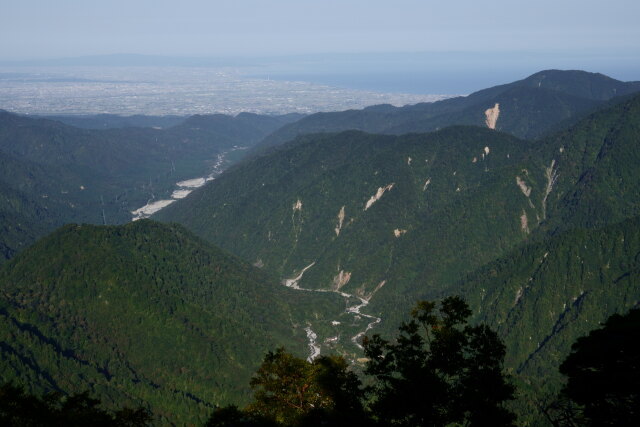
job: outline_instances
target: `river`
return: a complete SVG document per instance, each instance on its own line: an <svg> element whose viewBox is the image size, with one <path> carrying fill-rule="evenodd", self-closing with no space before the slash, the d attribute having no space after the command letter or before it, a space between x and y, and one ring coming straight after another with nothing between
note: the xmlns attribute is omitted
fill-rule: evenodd
<svg viewBox="0 0 640 427"><path fill-rule="evenodd" d="M315 265L315 262L302 269L298 275L294 278L284 280L283 284L292 289L309 292L318 292L325 293L330 292L338 294L345 298L346 306L345 313L373 320L367 324L365 329L352 337L351 340L358 348L363 349L359 341L366 333L376 325L381 322L382 318L362 313L361 309L369 304L368 300L358 296L337 290L325 289L315 289L301 288L298 284L306 271ZM309 355L307 359L310 362L320 355L321 349L317 341L317 334L311 329L311 325L307 325L305 329L309 343ZM355 305L351 305L350 301L354 300L358 301ZM339 324L339 321L333 321L334 324Z"/></svg>
<svg viewBox="0 0 640 427"><path fill-rule="evenodd" d="M218 154L211 171L207 176L194 178L178 182L174 185L176 186L169 199L163 199L157 200L153 194L147 202L147 204L131 212L133 221L149 217L169 205L187 196L194 190L204 185L208 182L213 180L223 172L228 165L227 156L230 152L247 149L247 147L242 147L236 146L231 149Z"/></svg>

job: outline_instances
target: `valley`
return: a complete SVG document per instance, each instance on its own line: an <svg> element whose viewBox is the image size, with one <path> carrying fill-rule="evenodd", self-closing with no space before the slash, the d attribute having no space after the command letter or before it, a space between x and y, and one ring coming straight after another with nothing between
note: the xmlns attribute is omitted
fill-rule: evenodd
<svg viewBox="0 0 640 427"><path fill-rule="evenodd" d="M344 314L353 315L354 319L357 323L365 317L365 328L350 338L350 342L360 350L364 349L359 341L369 330L382 321L381 318L362 313L360 310L368 305L369 300L355 295L342 292L339 288L335 289L311 289L301 288L298 284L306 271L314 266L315 262L300 270L299 274L295 278L283 280L284 286L295 290L304 292L335 293L344 298L345 308ZM311 329L311 325L305 328L309 342L310 353L307 360L312 361L322 353L322 347L317 343L318 335ZM328 337L324 340L324 344L329 344L335 349L340 342L341 334L339 333L332 337ZM337 327L341 325L343 321L332 320L330 325ZM340 345L341 352L345 352L344 345ZM352 358L350 362L355 363L355 359Z"/></svg>
<svg viewBox="0 0 640 427"><path fill-rule="evenodd" d="M231 149L218 154L216 159L209 173L205 176L196 178L192 178L175 183L175 188L171 194L170 199L164 199L156 200L155 195L151 194L152 198L147 201L147 204L130 212L133 216L132 221L147 218L159 211L170 204L187 196L195 189L201 187L218 176L229 166L230 162L227 158L229 154L241 150L246 150L248 147L240 147L236 146Z"/></svg>
<svg viewBox="0 0 640 427"><path fill-rule="evenodd" d="M191 179L217 173L225 161L230 164L239 160L245 151L233 148L256 144L266 133L299 116L262 116L245 113L234 117L221 115L192 116L165 128L159 129L148 127L119 127L116 119L112 120L114 126L105 129L77 128L54 120L28 117L0 111L0 155L5 166L0 177L3 215L12 216L22 212L22 221L6 220L7 231L0 236L0 245L3 249L1 261L27 246L37 238L68 222L103 224L121 224L131 220L132 212L149 203L159 200L169 200L176 190L176 183L193 186ZM217 167L218 157L225 152L225 160ZM110 119L103 117L94 121L108 123ZM183 195L186 191L179 191L176 195Z"/></svg>

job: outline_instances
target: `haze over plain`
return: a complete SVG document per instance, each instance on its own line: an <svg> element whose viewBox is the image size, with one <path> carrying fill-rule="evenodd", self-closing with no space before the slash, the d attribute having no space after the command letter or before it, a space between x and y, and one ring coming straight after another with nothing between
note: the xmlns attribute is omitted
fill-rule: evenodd
<svg viewBox="0 0 640 427"><path fill-rule="evenodd" d="M636 79L640 66L638 51L640 4L631 0L597 1L558 1L518 2L499 0L480 3L472 1L441 2L408 0L393 2L351 0L347 2L332 0L320 2L282 0L271 2L252 0L207 2L198 0L179 2L164 1L106 2L65 0L53 3L40 0L4 2L0 22L0 58L3 62L131 53L162 56L164 60L155 64L234 66L246 75L265 79L300 80L342 87L389 92L462 94L526 76L544 68L581 69L601 72L622 80Z"/></svg>

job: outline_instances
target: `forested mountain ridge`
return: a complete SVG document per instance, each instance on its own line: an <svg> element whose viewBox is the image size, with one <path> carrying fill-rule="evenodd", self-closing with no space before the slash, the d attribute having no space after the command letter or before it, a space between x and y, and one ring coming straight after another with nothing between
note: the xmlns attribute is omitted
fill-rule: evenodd
<svg viewBox="0 0 640 427"><path fill-rule="evenodd" d="M244 113L234 117L221 115L197 116L166 122L178 124L162 129L124 127L128 123L139 124L154 123L152 119L103 116L79 118L79 123L87 123L86 128L96 127L103 120L108 130L79 129L50 120L26 117L0 111L0 151L11 157L14 164L22 162L24 169L38 166L53 184L48 191L30 192L23 184L23 173L1 183L12 195L4 195L6 216L16 214L7 207L20 203L31 208L22 210L24 229L49 231L66 222L121 223L129 220L132 211L152 200L167 198L178 181L204 175L217 155L238 145L251 146L273 131L278 130L262 142L267 145L284 135L289 135L284 140L301 132L355 129L394 134L432 130L452 124L490 125L498 129L527 137L539 135L543 129L551 129L607 102L614 97L631 93L640 87L637 82L624 83L599 74L571 71L548 70L533 75L520 81L483 90L466 97L404 107L376 106L362 110L312 115L296 122L298 115L288 115L275 117ZM7 231L0 244L5 259L31 242L43 232L18 232L12 221L4 221L2 225Z"/></svg>
<svg viewBox="0 0 640 427"><path fill-rule="evenodd" d="M491 130L472 127L453 127L435 133L400 136L381 136L352 131L339 134L305 136L276 152L240 164L228 171L218 180L157 215L159 219L181 222L198 234L243 258L273 270L284 278L297 276L302 269L312 264L300 281L302 287L342 289L370 299L375 292L371 307L392 316L398 306L404 314L417 298L443 287L521 243L537 225L536 219L544 216L541 200L545 183L544 166L526 157L528 142ZM540 190L531 194L531 187Z"/></svg>
<svg viewBox="0 0 640 427"><path fill-rule="evenodd" d="M463 288L481 319L497 326L507 345L508 363L516 371L533 379L542 378L551 383L551 377L560 375L550 366L559 366L576 338L584 335L613 313L624 313L640 304L640 265L637 258L640 253L640 217L633 218L597 229L572 229L520 248L497 261L489 264L465 279Z"/></svg>
<svg viewBox="0 0 640 427"><path fill-rule="evenodd" d="M70 179L66 180L66 185L58 180L59 176L69 176L63 168L46 168L32 162L17 159L4 153L0 152L0 217L0 230L2 231L0 241L0 261L11 257L18 251L29 245L37 238L54 228L57 221L64 217L73 217L75 213L66 199L53 197L42 197L49 194L61 194L69 183Z"/></svg>
<svg viewBox="0 0 640 427"><path fill-rule="evenodd" d="M97 172L104 173L111 172L150 173L144 169L156 166L142 163L142 155L146 155L155 162L166 161L170 162L174 155L191 156L207 154L244 143L247 147L254 144L264 135L287 122L276 117L242 114L235 117L222 115L196 116L189 117L182 123L167 129L137 128L115 128L103 130L81 129L54 121L45 119L36 119L0 111L0 148L3 152L22 158L47 164L61 164L78 167L97 168ZM137 163L142 171L132 170Z"/></svg>
<svg viewBox="0 0 640 427"><path fill-rule="evenodd" d="M182 116L149 116L141 115L123 116L111 114L97 114L93 115L43 115L38 117L61 122L74 127L86 129L102 129L117 128L138 127L167 128L177 125L183 122L188 117Z"/></svg>
<svg viewBox="0 0 640 427"><path fill-rule="evenodd" d="M30 392L59 391L66 393L89 391L110 407L141 405L152 410L159 419L181 424L205 419L215 405L235 403L247 398L245 387L265 351L285 344L301 355L306 343L305 317L336 312L332 294L310 296L281 286L272 277L205 243L178 225L162 225L145 219L123 226L68 225L37 242L0 269L0 330L2 343L0 379L24 384Z"/></svg>
<svg viewBox="0 0 640 427"><path fill-rule="evenodd" d="M593 114L568 129L547 138L535 147L536 155L542 157L544 163L549 167L544 171L554 176L554 191L548 196L549 222L546 227L550 229L589 228L597 228L626 220L640 214L640 176L637 172L640 156L638 141L640 137L640 96L634 96L628 100L605 110Z"/></svg>
<svg viewBox="0 0 640 427"><path fill-rule="evenodd" d="M233 150L237 146L250 147L271 131L297 116L274 117L251 114L241 114L235 117L220 115L190 117L178 125L163 130L148 128L118 128L102 130L80 129L52 120L27 117L0 111L0 198L3 202L0 208L0 228L5 231L0 238L0 260L4 260L45 233L63 224L71 222L106 223L111 224L122 223L131 220L131 211L145 205L149 200L167 198L174 190L176 182L209 174L219 154ZM239 152L227 154L228 161L234 161Z"/></svg>
<svg viewBox="0 0 640 427"><path fill-rule="evenodd" d="M473 302L478 318L496 326L507 346L507 362L538 389L554 390L558 374L555 368L568 353L572 342L616 313L624 313L640 304L640 275L638 270L640 201L638 166L640 162L638 143L640 139L640 97L636 96L628 101L589 116L573 127L541 142L534 148L548 166L545 172L554 184L547 200L547 217L532 240L479 270L459 283L464 294Z"/></svg>
<svg viewBox="0 0 640 427"><path fill-rule="evenodd" d="M122 128L141 127L163 129L174 127L180 125L193 116L151 116L141 115L123 116L111 114L99 114L95 115L45 115L40 117L47 119L58 121L75 127L87 129L99 129ZM224 120L237 123L243 122L250 128L260 128L260 121L266 126L266 130L274 131L274 126L283 125L295 121L303 117L303 114L293 113L277 116L267 116L250 113L241 113L234 117L221 114L199 115L201 117L219 116Z"/></svg>
<svg viewBox="0 0 640 427"><path fill-rule="evenodd" d="M568 119L575 118L607 104L607 100L640 91L640 82L622 82L600 74L581 71L546 70L534 74L522 80L478 91L467 96L448 99L436 102L397 107L388 106L376 106L358 110L314 114L279 129L269 136L256 147L262 150L294 139L297 135L321 132L336 132L352 129L375 133L396 134L433 131L446 126L457 125L495 126L499 130L525 138L535 138L555 129L556 125Z"/></svg>
<svg viewBox="0 0 640 427"><path fill-rule="evenodd" d="M507 321L491 313L490 301L501 297L502 311L517 298L520 306L538 307L527 316L510 315L511 322L502 329L508 344L514 343L508 359L511 367L540 365L537 373L551 372L578 334L593 328L612 313L626 310L639 300L637 278L630 272L628 286L621 293L600 281L592 282L609 247L614 247L621 228L633 234L640 214L637 140L640 135L640 95L591 115L569 129L539 141L524 141L493 130L470 127L452 127L430 134L383 136L352 131L336 134L306 135L269 153L233 167L218 180L156 216L161 219L179 221L203 237L286 278L304 273L300 281L302 287L347 290L370 300L367 311L384 319L377 328L384 333L415 300L462 292L474 301L481 315L498 327ZM569 307L577 289L583 287L609 303L598 312L588 309L575 315L581 327L561 327L548 345L555 357L537 358L537 348L529 349L508 333L536 328L534 317L540 309L532 299L564 301ZM550 284L558 277L544 276L536 290L541 294L526 293L521 271L535 271L548 247L559 247L557 257L579 249L582 242L599 253L556 261L558 274L573 278L572 286ZM633 261L638 252L632 246L611 256L611 272L616 262L621 275L628 273L624 266ZM516 266L491 277L492 291L475 277L495 274L493 262ZM569 274L577 268L587 276ZM549 334L552 325L537 332ZM525 375L533 372L531 368L521 369ZM561 315L554 305L553 316Z"/></svg>

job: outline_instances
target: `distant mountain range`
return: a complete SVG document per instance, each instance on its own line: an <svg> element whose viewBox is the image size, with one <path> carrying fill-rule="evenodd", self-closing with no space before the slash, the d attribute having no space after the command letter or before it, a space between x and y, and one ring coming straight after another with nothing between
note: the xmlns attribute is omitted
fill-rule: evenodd
<svg viewBox="0 0 640 427"><path fill-rule="evenodd" d="M157 129L138 127L122 127L124 119L108 116L71 120L77 123L82 122L87 129L80 129L51 120L27 117L0 111L0 201L0 228L4 231L0 237L0 259L11 257L14 253L56 227L69 222L108 223L122 223L131 220L131 211L145 205L149 199L167 198L175 187L176 182L209 174L218 155L237 146L249 147L277 128L299 116L272 117L245 113L234 117L222 115L192 116L167 129ZM107 123L107 129L93 130L97 121ZM139 118L128 118L128 123L139 125L145 122Z"/></svg>
<svg viewBox="0 0 640 427"><path fill-rule="evenodd" d="M495 129L525 138L536 138L554 129L560 124L603 106L611 99L640 91L640 82L622 82L600 74L574 71L545 70L519 81L482 90L465 97L452 98L436 102L400 107L385 105L334 113L317 113L283 127L265 139L258 147L264 148L281 144L302 134L322 132L334 132L355 129L373 133L396 134L433 131L443 127L458 124L485 126L487 118L485 111L495 108Z"/></svg>
<svg viewBox="0 0 640 427"><path fill-rule="evenodd" d="M182 123L188 118L183 116L148 116L144 115L122 116L111 114L99 114L97 115L72 115L50 116L42 116L41 118L58 121L78 128L89 129L105 129L116 128L139 127L149 127L158 129L172 127Z"/></svg>

